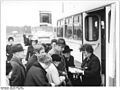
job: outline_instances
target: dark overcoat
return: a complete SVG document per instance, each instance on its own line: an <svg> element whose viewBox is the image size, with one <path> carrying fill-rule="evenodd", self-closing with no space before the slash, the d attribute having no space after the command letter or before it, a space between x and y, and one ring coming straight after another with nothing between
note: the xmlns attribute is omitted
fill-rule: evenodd
<svg viewBox="0 0 120 90"><path fill-rule="evenodd" d="M100 67L101 69L100 64L100 62L98 58L98 57L93 54L88 58L90 59L85 58L85 59L82 64L81 67L83 68L84 72L84 74L82 78L82 82L83 86L100 86L101 82Z"/></svg>
<svg viewBox="0 0 120 90"><path fill-rule="evenodd" d="M28 71L31 67L37 60L37 57L34 53L29 59L26 65L26 71Z"/></svg>
<svg viewBox="0 0 120 90"><path fill-rule="evenodd" d="M26 59L28 62L28 60L34 53L34 48L31 44L31 46L29 46L27 52Z"/></svg>
<svg viewBox="0 0 120 90"><path fill-rule="evenodd" d="M27 73L26 80L25 79L25 84L23 85L28 86L50 86L50 84L48 82L48 78L47 80L46 73L47 73L44 68L39 64L41 63L35 62L32 66Z"/></svg>
<svg viewBox="0 0 120 90"><path fill-rule="evenodd" d="M30 40L25 36L27 35L23 35L23 38L25 46L29 46L32 45L32 40Z"/></svg>
<svg viewBox="0 0 120 90"><path fill-rule="evenodd" d="M12 45L7 45L6 48L6 52L7 60L10 61L13 55L12 50Z"/></svg>
<svg viewBox="0 0 120 90"><path fill-rule="evenodd" d="M74 57L72 55L68 58L70 59L65 58L66 68L68 72L68 67L75 67L74 62Z"/></svg>
<svg viewBox="0 0 120 90"><path fill-rule="evenodd" d="M23 65L21 61L21 60L16 57L13 57L10 62L13 68L12 71L13 71L10 81L10 85L13 86L23 86L24 84L26 73L25 67Z"/></svg>
<svg viewBox="0 0 120 90"><path fill-rule="evenodd" d="M68 76L73 86L80 86L81 85L81 81L79 77L78 79L79 75L80 74L74 74L70 72L69 73L69 69L68 71L69 67L75 67L74 60L74 58L71 54L70 56L67 60L67 58L65 58L66 68ZM74 77L74 78L73 79L73 77ZM75 77L76 77L76 78L75 79Z"/></svg>

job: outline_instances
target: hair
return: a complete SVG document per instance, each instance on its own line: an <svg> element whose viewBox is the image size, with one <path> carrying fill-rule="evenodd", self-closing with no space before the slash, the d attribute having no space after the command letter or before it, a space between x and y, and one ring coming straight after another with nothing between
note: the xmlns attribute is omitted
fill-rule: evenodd
<svg viewBox="0 0 120 90"><path fill-rule="evenodd" d="M51 45L46 43L47 44L43 43L42 44L44 48L46 53L48 53L51 48Z"/></svg>
<svg viewBox="0 0 120 90"><path fill-rule="evenodd" d="M55 61L60 62L61 61L61 57L59 55L55 54L54 54L51 56L52 58L53 63Z"/></svg>
<svg viewBox="0 0 120 90"><path fill-rule="evenodd" d="M51 63L52 61L52 59L50 55L46 53L42 54L38 56L37 55L38 61L39 62L43 63L47 65Z"/></svg>
<svg viewBox="0 0 120 90"><path fill-rule="evenodd" d="M11 63L10 63L6 61L6 75L7 75L11 72L12 68L12 67Z"/></svg>
<svg viewBox="0 0 120 90"><path fill-rule="evenodd" d="M38 41L39 40L32 40L33 43L34 41L37 45Z"/></svg>
<svg viewBox="0 0 120 90"><path fill-rule="evenodd" d="M57 39L52 39L51 41L51 45L53 43L57 43Z"/></svg>
<svg viewBox="0 0 120 90"><path fill-rule="evenodd" d="M36 52L40 53L39 52L44 49L45 51L45 47L42 45L37 44L37 45L34 46L34 53Z"/></svg>
<svg viewBox="0 0 120 90"><path fill-rule="evenodd" d="M28 37L33 37L33 35L28 35Z"/></svg>
<svg viewBox="0 0 120 90"><path fill-rule="evenodd" d="M87 51L89 53L93 53L93 51L94 51L92 46L89 44L83 44L80 49L80 51Z"/></svg>
<svg viewBox="0 0 120 90"><path fill-rule="evenodd" d="M8 40L8 41L13 40L14 42L14 38L13 37L9 37Z"/></svg>

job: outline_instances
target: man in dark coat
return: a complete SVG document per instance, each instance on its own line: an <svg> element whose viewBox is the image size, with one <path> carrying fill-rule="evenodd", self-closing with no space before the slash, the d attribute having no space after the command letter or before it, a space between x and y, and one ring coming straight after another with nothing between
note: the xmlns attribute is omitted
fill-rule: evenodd
<svg viewBox="0 0 120 90"><path fill-rule="evenodd" d="M11 48L13 44L14 40L14 38L13 37L9 37L8 39L8 43L6 47L6 51L7 61L10 61L13 55L12 50L12 48Z"/></svg>
<svg viewBox="0 0 120 90"><path fill-rule="evenodd" d="M83 86L100 86L101 84L101 79L100 70L101 66L100 68L100 62L98 58L98 57L93 54L93 50L92 46L88 44L84 44L80 49L80 51L82 51L86 58L83 60L81 67L83 70L82 74L83 72L82 82Z"/></svg>
<svg viewBox="0 0 120 90"><path fill-rule="evenodd" d="M65 59L66 67L66 68L68 72L68 68L71 67L75 67L74 62L74 58L71 54L70 52L74 50L72 48L71 50L67 44L64 49L63 54Z"/></svg>
<svg viewBox="0 0 120 90"><path fill-rule="evenodd" d="M27 62L28 60L34 53L34 47L38 42L38 40L32 40L32 45L29 46L27 51L26 60Z"/></svg>
<svg viewBox="0 0 120 90"><path fill-rule="evenodd" d="M30 35L29 34L28 39L25 34L23 34L23 38L25 46L29 46L32 45L32 39L31 41L32 35Z"/></svg>
<svg viewBox="0 0 120 90"><path fill-rule="evenodd" d="M22 59L25 57L22 45L20 44L16 44L12 46L12 47L13 56L10 62L13 68L13 70L11 71L13 71L10 81L10 85L13 86L23 86L24 85L25 77L26 76L25 73L26 73L25 68L22 63Z"/></svg>
<svg viewBox="0 0 120 90"><path fill-rule="evenodd" d="M66 45L64 49L63 53L65 60L66 68L68 76L68 77L70 80L73 86L80 86L81 85L81 81L80 78L78 78L77 77L79 77L79 75L80 74L74 74L70 72L69 73L69 69L68 71L69 67L75 67L74 62L74 58L71 54L71 51L73 51L73 49L70 49L68 45ZM76 77L76 78L74 78L72 77Z"/></svg>
<svg viewBox="0 0 120 90"><path fill-rule="evenodd" d="M31 67L37 60L37 55L40 54L40 55L46 52L45 51L45 50L43 46L38 44L39 45L35 45L34 48L34 52L36 53L32 55L31 58L30 57L26 65L26 70L28 71Z"/></svg>
<svg viewBox="0 0 120 90"><path fill-rule="evenodd" d="M26 77L25 84L23 85L28 86L51 86L50 82L49 84L47 77L46 76L47 71L46 73L46 69L50 66L52 59L50 56L51 55L46 54L42 54L42 55L37 56L38 60L39 61L35 62L29 70Z"/></svg>

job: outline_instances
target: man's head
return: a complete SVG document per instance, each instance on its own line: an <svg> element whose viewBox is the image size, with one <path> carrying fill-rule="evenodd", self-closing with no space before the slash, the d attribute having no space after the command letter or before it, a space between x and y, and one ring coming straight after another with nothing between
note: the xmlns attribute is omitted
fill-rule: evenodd
<svg viewBox="0 0 120 90"><path fill-rule="evenodd" d="M34 44L35 46L38 42L38 40L32 40L32 45L34 48Z"/></svg>
<svg viewBox="0 0 120 90"><path fill-rule="evenodd" d="M36 44L34 47L34 51L36 55L38 54L42 55L41 54L45 53L45 49L43 45Z"/></svg>
<svg viewBox="0 0 120 90"><path fill-rule="evenodd" d="M42 54L37 56L38 60L38 61L44 69L47 69L50 65L52 61L52 59L50 55L46 53Z"/></svg>
<svg viewBox="0 0 120 90"><path fill-rule="evenodd" d="M17 57L22 59L25 58L24 50L21 44L14 44L12 47L12 51L13 55Z"/></svg>
<svg viewBox="0 0 120 90"><path fill-rule="evenodd" d="M13 37L9 37L8 40L8 41L10 45L13 44L14 40L14 38Z"/></svg>
<svg viewBox="0 0 120 90"><path fill-rule="evenodd" d="M63 38L59 38L57 41L56 49L61 52L63 51L66 44L64 39Z"/></svg>
<svg viewBox="0 0 120 90"><path fill-rule="evenodd" d="M55 47L57 43L57 39L53 39L52 38L51 43L52 48L56 48Z"/></svg>
<svg viewBox="0 0 120 90"><path fill-rule="evenodd" d="M52 58L53 63L57 66L61 63L61 57L59 56L60 55L54 54L51 56Z"/></svg>
<svg viewBox="0 0 120 90"><path fill-rule="evenodd" d="M93 52L94 51L92 46L89 44L83 44L80 49L81 52L82 50L82 54L83 53L85 57L89 57L89 54L90 56Z"/></svg>
<svg viewBox="0 0 120 90"><path fill-rule="evenodd" d="M34 35L28 35L28 39L31 40L33 36Z"/></svg>

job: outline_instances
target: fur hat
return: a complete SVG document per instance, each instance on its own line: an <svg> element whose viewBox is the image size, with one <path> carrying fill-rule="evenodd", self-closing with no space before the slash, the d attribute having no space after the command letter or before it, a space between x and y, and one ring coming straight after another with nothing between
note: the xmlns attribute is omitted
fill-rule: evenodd
<svg viewBox="0 0 120 90"><path fill-rule="evenodd" d="M12 47L12 53L21 52L19 51L24 51L24 50L21 44L14 44Z"/></svg>
<svg viewBox="0 0 120 90"><path fill-rule="evenodd" d="M61 57L59 55L55 54L54 54L50 57L52 57L52 61L61 61Z"/></svg>

